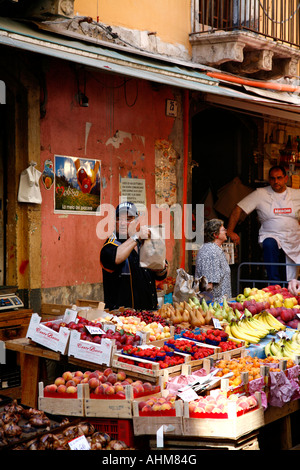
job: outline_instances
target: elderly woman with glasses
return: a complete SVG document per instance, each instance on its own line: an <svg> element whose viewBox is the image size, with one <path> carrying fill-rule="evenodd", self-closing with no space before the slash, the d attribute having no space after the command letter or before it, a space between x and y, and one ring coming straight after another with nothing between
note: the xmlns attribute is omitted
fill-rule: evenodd
<svg viewBox="0 0 300 470"><path fill-rule="evenodd" d="M231 271L227 260L225 254L222 249L222 245L227 239L227 232L224 226L224 222L219 219L211 219L205 223L204 230L204 243L199 250L196 258L195 277L198 278L205 276L208 283L207 288L212 290L213 297L213 301L222 302L225 295L227 299L232 296L231 289Z"/></svg>

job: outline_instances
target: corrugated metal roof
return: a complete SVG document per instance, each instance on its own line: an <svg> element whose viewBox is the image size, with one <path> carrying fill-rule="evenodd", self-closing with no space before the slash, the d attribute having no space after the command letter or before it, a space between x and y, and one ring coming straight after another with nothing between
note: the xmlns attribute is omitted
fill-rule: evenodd
<svg viewBox="0 0 300 470"><path fill-rule="evenodd" d="M162 84L205 93L214 96L218 95L234 101L237 107L239 102L255 102L256 106L262 108L259 112L264 112L268 115L268 110L273 107L287 109L292 116L293 111L300 112L300 107L296 104L288 107L276 100L274 95L274 99L270 99L271 95L260 97L246 92L243 87L231 87L214 78L209 77L199 69L200 65L193 67L193 63L189 64L181 64L177 61L173 64L170 58L155 57L128 52L121 48L114 48L110 43L106 45L94 43L95 41L82 40L41 29L32 22L19 21L0 17L0 44L11 47L46 55L96 68L104 71L151 81Z"/></svg>

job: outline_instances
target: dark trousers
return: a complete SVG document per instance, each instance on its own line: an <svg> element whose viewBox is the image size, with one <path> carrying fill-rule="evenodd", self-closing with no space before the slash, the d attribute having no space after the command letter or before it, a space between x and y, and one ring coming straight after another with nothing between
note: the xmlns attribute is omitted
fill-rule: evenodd
<svg viewBox="0 0 300 470"><path fill-rule="evenodd" d="M266 238L263 242L263 257L265 263L286 263L286 259L284 251L278 247L277 241L273 238ZM267 276L269 281L275 281L274 283L278 283L286 280L286 266L266 265Z"/></svg>

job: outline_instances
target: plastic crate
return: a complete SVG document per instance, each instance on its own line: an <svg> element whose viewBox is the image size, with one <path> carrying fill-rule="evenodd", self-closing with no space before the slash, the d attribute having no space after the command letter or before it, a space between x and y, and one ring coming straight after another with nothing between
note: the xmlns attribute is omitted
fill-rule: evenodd
<svg viewBox="0 0 300 470"><path fill-rule="evenodd" d="M132 421L127 419L97 418L88 418L88 421L95 427L96 431L106 433L110 436L112 440L120 440L124 442L128 447L134 447L134 440L133 425Z"/></svg>
<svg viewBox="0 0 300 470"><path fill-rule="evenodd" d="M15 367L13 367L6 365L0 365L0 390L3 390L8 388L19 387L21 384L21 373L20 368L19 366Z"/></svg>

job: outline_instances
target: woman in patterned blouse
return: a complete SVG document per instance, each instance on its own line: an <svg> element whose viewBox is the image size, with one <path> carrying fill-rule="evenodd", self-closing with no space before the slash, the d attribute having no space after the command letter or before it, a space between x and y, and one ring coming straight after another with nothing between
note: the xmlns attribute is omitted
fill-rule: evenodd
<svg viewBox="0 0 300 470"><path fill-rule="evenodd" d="M224 297L229 298L231 297L231 271L225 255L222 249L222 245L227 239L227 231L224 227L224 222L219 219L211 219L205 223L204 230L204 243L199 250L196 258L195 277L198 278L205 276L208 283L207 289L212 289L213 301L222 302Z"/></svg>

